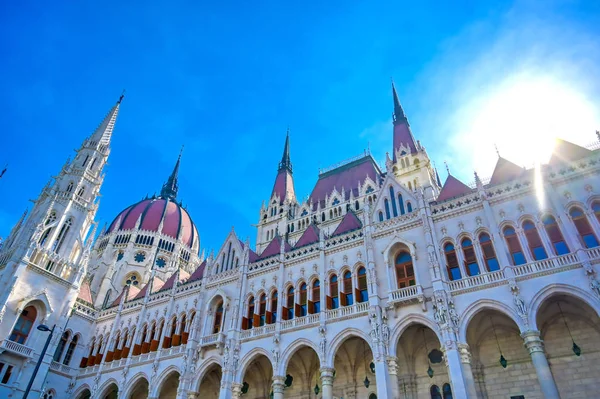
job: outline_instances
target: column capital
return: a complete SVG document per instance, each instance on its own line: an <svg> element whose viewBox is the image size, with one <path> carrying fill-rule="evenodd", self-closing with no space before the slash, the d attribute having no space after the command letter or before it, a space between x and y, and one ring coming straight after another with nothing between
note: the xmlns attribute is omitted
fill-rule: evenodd
<svg viewBox="0 0 600 399"><path fill-rule="evenodd" d="M236 398L236 399L241 397L241 393L242 385L241 383L232 383L232 398Z"/></svg>
<svg viewBox="0 0 600 399"><path fill-rule="evenodd" d="M387 359L388 370L389 374L393 375L397 375L398 369L398 358L394 356L388 356Z"/></svg>
<svg viewBox="0 0 600 399"><path fill-rule="evenodd" d="M466 364L471 364L472 356L470 352L470 349L468 344L464 343L458 343L458 349L461 361L461 363Z"/></svg>
<svg viewBox="0 0 600 399"><path fill-rule="evenodd" d="M322 384L325 385L333 385L333 378L335 370L332 368L325 367L320 369L321 379Z"/></svg>
<svg viewBox="0 0 600 399"><path fill-rule="evenodd" d="M285 386L285 381L286 377L284 376L273 376L272 381L273 394L283 394Z"/></svg>
<svg viewBox="0 0 600 399"><path fill-rule="evenodd" d="M527 348L530 354L537 352L544 352L543 340L540 337L540 332L538 331L531 330L525 332L521 334L522 339L523 337L525 347Z"/></svg>
<svg viewBox="0 0 600 399"><path fill-rule="evenodd" d="M198 399L198 397L199 393L191 391L188 391L187 394L186 398L189 399Z"/></svg>

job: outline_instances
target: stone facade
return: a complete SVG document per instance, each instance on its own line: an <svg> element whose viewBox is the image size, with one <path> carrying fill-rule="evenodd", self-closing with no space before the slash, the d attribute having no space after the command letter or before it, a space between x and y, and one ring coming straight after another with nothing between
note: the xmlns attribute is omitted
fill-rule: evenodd
<svg viewBox="0 0 600 399"><path fill-rule="evenodd" d="M534 170L522 169L501 157L490 180L478 178L469 186L450 175L443 185L423 146L415 139L394 90L393 148L383 171L368 152L322 171L309 199L301 203L295 196L288 136L270 199L260 208L255 251L232 230L217 253L204 254L191 220L176 198L179 161L158 197L144 199L144 211L126 224L137 203L128 208L96 237L94 219L111 137L121 100L58 175L43 189L31 213L20 220L0 249L0 397L22 397L49 334L35 329L41 324L55 327L29 397L58 398L412 398L588 398L598 392L600 320L600 245L600 143L585 148L560 140L549 163Z"/></svg>

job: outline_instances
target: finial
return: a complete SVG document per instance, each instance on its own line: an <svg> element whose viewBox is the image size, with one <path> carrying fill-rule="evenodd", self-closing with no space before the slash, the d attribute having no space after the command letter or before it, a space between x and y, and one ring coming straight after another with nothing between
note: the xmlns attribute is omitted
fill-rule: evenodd
<svg viewBox="0 0 600 399"><path fill-rule="evenodd" d="M596 134L599 141L600 141L600 130L596 130Z"/></svg>
<svg viewBox="0 0 600 399"><path fill-rule="evenodd" d="M123 89L118 101L117 104L120 104L122 101L124 97L126 91L127 90Z"/></svg>
<svg viewBox="0 0 600 399"><path fill-rule="evenodd" d="M448 175L450 175L450 171L449 166L447 162L448 161L444 161L444 162Z"/></svg>
<svg viewBox="0 0 600 399"><path fill-rule="evenodd" d="M496 143L494 143L494 147L498 157L500 157L500 153L498 147Z"/></svg>
<svg viewBox="0 0 600 399"><path fill-rule="evenodd" d="M180 160L184 149L184 144L182 144L179 155L179 158Z"/></svg>

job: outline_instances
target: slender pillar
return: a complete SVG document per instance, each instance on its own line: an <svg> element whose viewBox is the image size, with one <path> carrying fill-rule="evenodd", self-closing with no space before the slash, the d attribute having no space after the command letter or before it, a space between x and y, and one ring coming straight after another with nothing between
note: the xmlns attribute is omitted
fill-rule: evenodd
<svg viewBox="0 0 600 399"><path fill-rule="evenodd" d="M242 392L241 393L242 385L243 384L237 383L233 383L232 386L232 399L237 399L241 398Z"/></svg>
<svg viewBox="0 0 600 399"><path fill-rule="evenodd" d="M375 368L377 387L377 398L390 398L389 383L389 377L388 364L385 358L381 360L375 360Z"/></svg>
<svg viewBox="0 0 600 399"><path fill-rule="evenodd" d="M322 399L333 399L333 380L334 368L321 368L320 371L321 375L322 395Z"/></svg>
<svg viewBox="0 0 600 399"><path fill-rule="evenodd" d="M548 363L543 346L543 341L541 340L539 331L527 331L520 336L524 339L524 344L530 354L541 388L543 394L546 399L560 399L559 393Z"/></svg>
<svg viewBox="0 0 600 399"><path fill-rule="evenodd" d="M398 361L397 357L390 356L387 358L388 366L388 377L389 375L388 383L389 385L388 390L393 398L399 398L400 396L398 378L397 372L398 370Z"/></svg>
<svg viewBox="0 0 600 399"><path fill-rule="evenodd" d="M451 345L444 347L444 355L447 368L452 389L453 395L458 398L468 398L467 389L464 379L461 358L458 350L455 346L455 342L450 341Z"/></svg>
<svg viewBox="0 0 600 399"><path fill-rule="evenodd" d="M284 399L285 377L283 376L273 376L272 388L273 392L273 399ZM325 398L325 396L322 397Z"/></svg>
<svg viewBox="0 0 600 399"><path fill-rule="evenodd" d="M464 380L468 395L468 398L477 398L477 392L471 365L471 355L468 344L458 344L459 353L462 365L462 369Z"/></svg>

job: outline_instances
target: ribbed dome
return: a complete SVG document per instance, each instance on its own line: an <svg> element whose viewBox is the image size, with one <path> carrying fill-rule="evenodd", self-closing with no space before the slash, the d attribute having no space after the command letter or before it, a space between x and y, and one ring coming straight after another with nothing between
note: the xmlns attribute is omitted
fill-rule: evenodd
<svg viewBox="0 0 600 399"><path fill-rule="evenodd" d="M176 239L180 236L182 242L191 248L198 239L197 229L187 211L174 201L164 198L145 199L127 208L120 213L111 224L107 232L108 233L119 230L127 230L134 229L139 219L140 219L139 229L158 233L162 223L161 233Z"/></svg>

